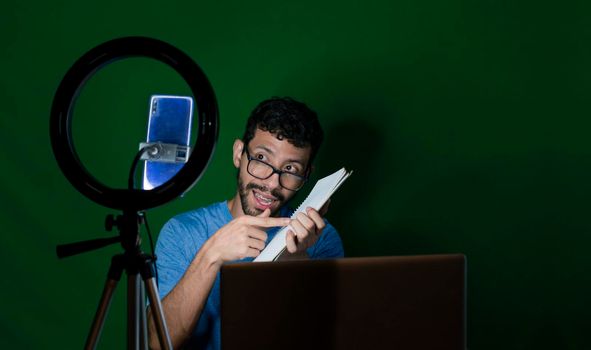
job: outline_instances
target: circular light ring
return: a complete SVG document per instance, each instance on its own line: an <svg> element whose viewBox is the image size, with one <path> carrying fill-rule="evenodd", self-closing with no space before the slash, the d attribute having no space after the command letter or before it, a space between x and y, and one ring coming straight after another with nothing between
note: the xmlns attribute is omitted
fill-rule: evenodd
<svg viewBox="0 0 591 350"><path fill-rule="evenodd" d="M198 181L212 157L218 135L218 111L216 99L212 88L207 78L201 69L188 55L171 45L159 40L143 37L126 37L109 41L90 50L74 63L64 77L55 94L52 106L50 121L50 135L53 151L59 166L66 177L79 192L98 204L115 209L137 211L152 208L173 200L189 189ZM148 57L168 65L181 75L190 88L196 102L197 122L198 128L196 142L188 161L176 175L167 182L151 190L114 189L104 185L91 175L80 161L75 149L71 132L73 108L80 91L88 79L99 70L110 63L130 57Z"/></svg>

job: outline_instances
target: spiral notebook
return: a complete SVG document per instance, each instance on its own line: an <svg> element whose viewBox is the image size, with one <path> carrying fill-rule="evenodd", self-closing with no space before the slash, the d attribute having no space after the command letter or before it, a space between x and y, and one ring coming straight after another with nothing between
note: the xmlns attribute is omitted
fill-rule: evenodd
<svg viewBox="0 0 591 350"><path fill-rule="evenodd" d="M348 171L344 168L342 168L334 173L317 181L313 189L307 197L294 212L290 218L294 219L298 212L305 212L307 207L311 207L319 211L331 196L352 173L352 171ZM263 262L274 261L286 250L286 234L291 227L287 226L282 228L260 254L254 260L254 262Z"/></svg>

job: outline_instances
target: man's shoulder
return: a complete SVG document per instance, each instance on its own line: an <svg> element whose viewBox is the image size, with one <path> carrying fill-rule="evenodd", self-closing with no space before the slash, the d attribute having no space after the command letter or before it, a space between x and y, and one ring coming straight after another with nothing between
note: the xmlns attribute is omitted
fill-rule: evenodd
<svg viewBox="0 0 591 350"><path fill-rule="evenodd" d="M226 201L221 202L217 202L204 207L198 208L176 215L165 224L162 231L170 231L175 233L175 235L184 232L201 233L209 236L208 231L211 229L217 229L231 219L231 216L227 207Z"/></svg>
<svg viewBox="0 0 591 350"><path fill-rule="evenodd" d="M177 221L183 223L190 223L196 221L218 219L222 219L226 218L226 211L228 211L226 201L221 202L217 202L204 207L197 208L184 212L173 217L171 220Z"/></svg>
<svg viewBox="0 0 591 350"><path fill-rule="evenodd" d="M174 249L182 249L187 251L189 255L194 254L194 250L199 249L203 243L213 235L217 229L225 224L226 215L230 215L223 211L228 211L226 202L218 202L205 207L198 208L176 215L165 223L160 232L157 244L157 250Z"/></svg>

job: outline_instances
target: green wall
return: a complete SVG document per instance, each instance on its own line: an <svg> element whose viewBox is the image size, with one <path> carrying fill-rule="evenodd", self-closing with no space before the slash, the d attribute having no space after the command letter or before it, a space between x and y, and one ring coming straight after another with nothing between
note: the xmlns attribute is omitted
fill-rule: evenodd
<svg viewBox="0 0 591 350"><path fill-rule="evenodd" d="M589 91L591 87L590 5L583 1L546 2L530 1L300 1L290 3L273 1L167 2L85 2L64 0L55 2L9 2L0 13L0 177L0 262L3 267L0 321L0 348L81 348L101 292L110 256L120 250L117 246L59 261L54 254L55 244L108 236L103 227L104 215L114 212L96 205L75 191L62 175L53 157L48 136L49 113L53 95L66 70L79 56L97 44L120 36L143 35L162 39L185 51L203 68L214 86L220 107L221 131L213 162L200 182L185 197L150 211L152 229L157 232L171 215L232 196L236 176L230 158L232 141L241 134L246 117L257 102L272 95L289 95L309 103L321 116L327 137L316 168L321 176L345 164L356 172L335 197L328 218L340 229L348 256L362 256L462 252L468 256L468 342L470 349L589 349L591 342L584 331L589 325L590 265L587 253L591 235L589 215L591 159ZM143 58L114 63L94 77L81 95L74 120L75 141L84 164L103 182L123 188L136 145L144 137L150 93L185 93L188 87L164 65ZM123 348L125 323L123 284L111 309L100 348Z"/></svg>

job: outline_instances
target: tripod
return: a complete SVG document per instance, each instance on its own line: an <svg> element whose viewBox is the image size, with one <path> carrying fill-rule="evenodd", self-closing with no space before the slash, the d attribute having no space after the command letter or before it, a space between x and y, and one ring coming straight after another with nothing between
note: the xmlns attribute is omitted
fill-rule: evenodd
<svg viewBox="0 0 591 350"><path fill-rule="evenodd" d="M118 215L116 219L111 215L107 215L106 228L110 232L115 225L119 231L119 236L80 242L57 246L57 255L61 258L100 248L120 241L125 253L113 256L104 288L100 300L85 346L87 350L95 349L100 336L113 295L124 270L127 275L127 349L132 350L148 349L148 342L147 321L145 303L146 292L150 303L155 326L161 349L172 349L172 344L170 339L158 293L154 272L154 257L143 253L140 247L139 227L143 220L143 216L136 211L123 211L123 215Z"/></svg>

